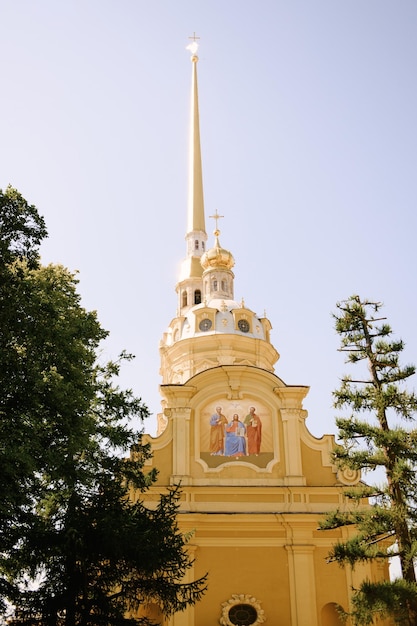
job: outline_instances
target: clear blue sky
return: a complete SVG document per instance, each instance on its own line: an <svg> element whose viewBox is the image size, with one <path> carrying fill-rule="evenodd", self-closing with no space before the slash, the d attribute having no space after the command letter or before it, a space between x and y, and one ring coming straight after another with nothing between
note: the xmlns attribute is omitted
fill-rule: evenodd
<svg viewBox="0 0 417 626"><path fill-rule="evenodd" d="M188 124L191 65L186 46L194 30L200 38L199 91L206 216L217 209L223 216L220 241L236 257L235 297L261 316L265 310L273 326L272 339L281 356L275 371L286 383L312 386L304 405L309 411L307 426L316 437L335 430L331 393L346 370L331 319L337 301L355 293L385 302L385 312L397 335L406 340L405 362L417 362L416 223L417 179L417 3L413 0L263 0L259 2L236 0L78 0L1 0L0 188L12 184L45 216L50 236L41 249L43 261L60 263L78 271L83 304L89 309L97 309L102 324L112 334L103 348L103 358L115 358L123 347L137 355L135 361L123 369L121 384L132 387L155 415L159 410L159 339L176 312L175 285L178 267L185 253ZM153 432L154 420L145 427ZM209 234L215 226L207 220Z"/></svg>

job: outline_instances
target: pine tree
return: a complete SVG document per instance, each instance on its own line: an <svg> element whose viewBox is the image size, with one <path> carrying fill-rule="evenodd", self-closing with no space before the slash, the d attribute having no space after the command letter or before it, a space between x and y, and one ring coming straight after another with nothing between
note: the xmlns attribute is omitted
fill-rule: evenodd
<svg viewBox="0 0 417 626"><path fill-rule="evenodd" d="M399 557L402 578L381 583L364 581L353 595L352 618L355 624L372 624L375 617L391 616L396 623L411 626L417 625L417 589L415 569L417 516L416 500L417 430L410 427L417 408L417 395L403 388L403 383L415 373L414 365L400 365L400 355L404 347L403 341L392 339L392 331L385 318L380 316L381 303L362 300L355 295L337 305L338 311L334 316L336 330L341 338L341 351L347 354L347 363L356 364L360 373L354 378L349 375L343 378L339 389L334 392L334 408L350 410L350 416L336 419L340 442L334 450L333 459L338 467L359 470L364 474L377 470L386 477L382 485L367 485L362 482L344 493L351 504L346 510L331 513L321 525L322 530L353 525L356 530L348 541L335 543L328 559L354 566L357 562Z"/></svg>
<svg viewBox="0 0 417 626"><path fill-rule="evenodd" d="M99 345L107 334L98 321L96 313L87 311L81 306L75 274L60 265L42 266L37 249L47 232L42 217L14 189L0 192L0 250L2 254L0 274L0 614L13 626L134 626L145 623L139 609L150 603L156 604L166 616L183 609L199 600L205 589L205 577L185 584L182 579L193 563L187 552L187 537L178 532L177 518L179 492L175 487L163 494L152 511L144 506L140 495L156 480L156 471L145 472L145 463L150 454L149 446L142 443L142 422L149 414L146 405L129 390L120 389L117 383L121 365L129 355L123 354L117 362L99 364ZM133 488L139 496L135 501L129 497Z"/></svg>

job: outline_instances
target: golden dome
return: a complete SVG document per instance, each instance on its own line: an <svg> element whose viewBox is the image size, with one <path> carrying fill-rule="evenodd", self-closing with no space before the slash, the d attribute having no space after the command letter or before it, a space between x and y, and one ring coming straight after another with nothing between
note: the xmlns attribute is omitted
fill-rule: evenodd
<svg viewBox="0 0 417 626"><path fill-rule="evenodd" d="M235 262L234 258L231 252L221 247L218 238L220 231L214 231L215 238L215 242L214 246L206 251L201 258L201 264L204 270L211 269L230 269L234 266Z"/></svg>

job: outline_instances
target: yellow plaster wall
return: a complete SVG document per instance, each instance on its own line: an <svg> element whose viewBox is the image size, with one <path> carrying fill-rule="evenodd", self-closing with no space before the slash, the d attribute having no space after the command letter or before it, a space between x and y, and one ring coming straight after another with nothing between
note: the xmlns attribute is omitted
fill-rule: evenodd
<svg viewBox="0 0 417 626"><path fill-rule="evenodd" d="M290 595L288 573L288 563L286 550L282 547L246 547L242 546L232 547L200 547L197 552L197 564L195 569L196 575L203 574L203 567L207 567L209 575L208 591L202 600L195 606L195 626L212 626L219 623L222 603L227 601L235 594L246 594L254 596L260 603L269 624L290 624ZM236 536L240 534L236 527Z"/></svg>
<svg viewBox="0 0 417 626"><path fill-rule="evenodd" d="M153 467L157 468L158 472L158 483L162 485L169 485L172 471L173 459L173 449L172 442L168 442L166 446L156 448L155 445L156 439L149 437L147 439L151 444L153 451L153 457L145 466L145 471L149 470Z"/></svg>
<svg viewBox="0 0 417 626"><path fill-rule="evenodd" d="M320 614L322 608L329 603L336 603L340 605L345 609L348 607L348 594L349 582L347 578L345 567L341 567L336 563L328 563L327 558L331 547L329 541L329 546L321 548L317 546L314 552L315 579L321 583L317 585L317 603Z"/></svg>
<svg viewBox="0 0 417 626"><path fill-rule="evenodd" d="M335 485L337 481L335 474L330 466L330 455L325 454L325 461L329 463L328 467L323 465L323 454L321 450L316 450L309 447L303 442L301 442L301 453L302 457L303 473L306 478L306 485Z"/></svg>

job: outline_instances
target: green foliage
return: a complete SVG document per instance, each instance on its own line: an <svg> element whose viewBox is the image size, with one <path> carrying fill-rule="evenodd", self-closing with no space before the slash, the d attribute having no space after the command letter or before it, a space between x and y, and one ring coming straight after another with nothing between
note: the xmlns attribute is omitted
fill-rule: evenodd
<svg viewBox="0 0 417 626"><path fill-rule="evenodd" d="M0 225L0 257L3 262L9 261L14 258L25 258L28 262L37 261L38 257L38 247L43 239L47 236L47 232L44 220L38 213L36 207L28 204L17 190L9 186L4 193L1 189L0 192L0 212L1 216Z"/></svg>
<svg viewBox="0 0 417 626"><path fill-rule="evenodd" d="M409 608L415 600L415 588L413 584L402 579L398 579L391 582L387 581L376 583L372 583L368 581L364 581L360 588L356 590L353 596L351 617L354 625L363 626L373 625L376 612L382 619L392 617L396 624L407 626L410 624L409 617ZM344 616L346 619L349 615L345 613Z"/></svg>
<svg viewBox="0 0 417 626"><path fill-rule="evenodd" d="M179 493L175 488L160 497L153 511L142 505L141 495L156 479L156 471L144 472L144 465L150 454L149 446L143 444L141 431L131 425L142 421L149 415L146 406L128 390L121 390L117 384L121 364L131 356L123 353L119 361L99 365L97 356L100 343L107 335L98 322L95 312L88 312L81 306L75 275L60 265L42 266L36 249L46 234L43 218L16 191L9 188L4 194L0 191L0 247L3 261L0 269L0 616L9 616L8 623L17 626L50 626L137 625L147 621L132 616L139 607L153 601L168 615L198 601L205 589L205 578L188 584L181 581L192 564L186 549L187 538L179 532L176 519ZM130 497L133 489L138 497L134 502Z"/></svg>
<svg viewBox="0 0 417 626"><path fill-rule="evenodd" d="M350 416L336 418L340 442L333 451L333 461L338 467L364 471L383 470L387 481L381 485L365 485L361 483L345 491L346 501L351 504L343 510L330 513L320 526L323 530L346 526L354 528L346 541L340 541L333 546L329 559L343 564L348 563L353 567L356 563L378 559L386 560L394 556L399 556L403 579L391 582L364 582L353 596L352 615L355 624L372 624L375 616L392 616L397 623L410 626L417 623L417 587L414 566L417 542L416 474L417 462L417 429L404 427L401 420L408 423L413 420L417 407L417 395L402 388L402 384L416 372L413 365L400 366L400 355L404 347L403 342L391 339L392 329L379 314L381 304L361 299L355 295L337 305L338 313L334 315L336 329L341 339L341 351L347 354L346 363L354 364L360 374L355 378L349 375L343 378L339 389L334 392L334 406L338 409L347 409Z"/></svg>

